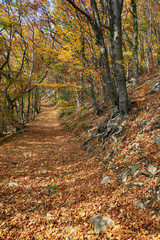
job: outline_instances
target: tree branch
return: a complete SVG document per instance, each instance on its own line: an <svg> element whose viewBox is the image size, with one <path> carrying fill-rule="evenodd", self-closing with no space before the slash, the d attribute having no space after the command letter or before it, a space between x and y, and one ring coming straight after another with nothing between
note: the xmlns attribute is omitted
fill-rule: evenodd
<svg viewBox="0 0 160 240"><path fill-rule="evenodd" d="M86 16L89 21L90 22L94 21L93 20L89 14L90 13L88 13L80 8L71 0L66 0L67 2L71 4L74 8L85 16Z"/></svg>

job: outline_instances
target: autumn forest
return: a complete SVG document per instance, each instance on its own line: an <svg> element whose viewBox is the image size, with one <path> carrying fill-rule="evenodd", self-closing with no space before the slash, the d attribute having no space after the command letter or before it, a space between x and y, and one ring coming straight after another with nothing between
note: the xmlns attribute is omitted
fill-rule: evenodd
<svg viewBox="0 0 160 240"><path fill-rule="evenodd" d="M2 197L0 204L0 239L18 239L38 240L51 239L78 239L146 240L159 239L160 185L159 155L160 133L159 97L160 83L160 0L0 0L0 167L1 171L0 180L0 190Z"/></svg>
<svg viewBox="0 0 160 240"><path fill-rule="evenodd" d="M2 1L0 8L1 13L0 20L0 38L1 42L0 47L0 113L1 117L0 128L0 132L2 133L11 127L21 128L22 125L35 117L40 108L40 100L44 88L49 87L54 88L56 100L70 101L74 105L84 105L89 101L92 105L93 110L98 113L99 111L99 101L106 103L111 102L115 111L119 111L122 116L128 114L129 108L129 103L126 85L126 81L132 80L135 85L139 75L147 71L149 73L152 67L160 64L160 41L159 18L159 0L149 1L102 1L26 1L18 0L16 1Z"/></svg>

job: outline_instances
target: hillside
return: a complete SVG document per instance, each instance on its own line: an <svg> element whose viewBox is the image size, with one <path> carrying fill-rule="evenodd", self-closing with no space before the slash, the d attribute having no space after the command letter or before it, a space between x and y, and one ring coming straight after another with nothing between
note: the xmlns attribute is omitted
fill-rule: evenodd
<svg viewBox="0 0 160 240"><path fill-rule="evenodd" d="M129 116L120 120L118 115L111 118L111 110L109 106L105 110L104 114L99 117L88 111L84 117L84 128L74 127L72 132L65 129L68 123L72 126L78 119L77 112L67 118L59 119L59 109L42 101L42 110L34 122L27 124L24 132L18 132L0 139L0 166L1 170L0 181L0 193L1 197L0 208L0 239L91 239L107 239L118 240L139 239L143 240L160 239L160 207L159 202L160 196L160 86L160 69L154 69L149 75L145 74L139 78L136 86L132 88L132 82L127 86L131 103ZM108 220L104 225L104 231L98 231L96 227L95 215L111 218L114 222L111 226L107 228ZM59 124L66 121L66 125Z"/></svg>

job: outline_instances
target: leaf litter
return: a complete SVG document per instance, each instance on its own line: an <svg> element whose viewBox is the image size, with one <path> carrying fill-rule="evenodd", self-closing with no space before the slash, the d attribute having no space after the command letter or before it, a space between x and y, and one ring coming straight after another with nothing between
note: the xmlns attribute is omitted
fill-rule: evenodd
<svg viewBox="0 0 160 240"><path fill-rule="evenodd" d="M156 172L159 168L159 145L153 143L152 136L154 135L159 136L160 130L158 126L160 120L159 113L160 104L159 93L149 94L150 88L143 87L150 82L150 77L154 75L154 71L151 76L147 76L139 79L139 83L134 89L130 88L129 93L132 97L133 106L130 114L126 121L125 125L126 129L125 136L119 136L118 145L113 141L105 142L105 150L101 151L102 146L97 144L91 153L86 154L82 147L82 143L73 132L68 132L62 127L58 118L59 114L57 109L48 105L43 102L42 111L34 122L28 124L24 133L18 133L2 138L0 144L0 167L1 171L0 180L0 239L39 239L105 239L122 240L135 239L140 240L160 239L159 204L159 196L154 193L158 191L159 183L159 173ZM115 221L115 225L105 230L99 235L95 234L92 224L89 220L94 215L107 216ZM103 158L112 150L116 150L119 146L121 150L118 151L112 156L106 169L102 171L104 165ZM105 176L110 176L110 181L104 184L99 184ZM82 131L81 140L88 137L88 133ZM127 172L125 181L121 182L122 175ZM153 171L147 171L147 167L153 165ZM147 201L150 201L151 207L145 205ZM94 124L98 123L99 119L95 119ZM133 172L133 165L138 165ZM144 120L150 124L144 124Z"/></svg>

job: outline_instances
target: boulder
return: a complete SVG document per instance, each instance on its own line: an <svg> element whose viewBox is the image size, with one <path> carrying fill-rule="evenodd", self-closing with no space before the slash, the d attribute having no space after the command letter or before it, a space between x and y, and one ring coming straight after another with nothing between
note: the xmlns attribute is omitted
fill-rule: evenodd
<svg viewBox="0 0 160 240"><path fill-rule="evenodd" d="M101 182L101 184L110 183L111 182L110 177L111 176L107 176L103 178Z"/></svg>
<svg viewBox="0 0 160 240"><path fill-rule="evenodd" d="M91 217L90 218L90 219L88 220L93 221L93 225L95 233L99 235L103 232L102 231L110 227L111 226L115 225L115 222L110 218L106 216L95 215Z"/></svg>

